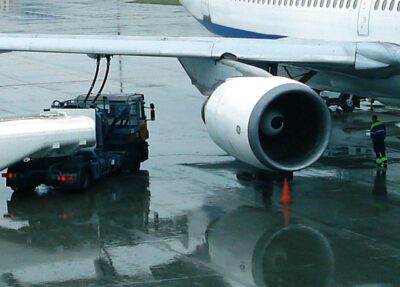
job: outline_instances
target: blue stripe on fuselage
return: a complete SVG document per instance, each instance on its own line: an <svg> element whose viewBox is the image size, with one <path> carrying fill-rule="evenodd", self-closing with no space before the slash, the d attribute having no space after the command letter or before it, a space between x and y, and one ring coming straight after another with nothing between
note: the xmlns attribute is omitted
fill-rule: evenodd
<svg viewBox="0 0 400 287"><path fill-rule="evenodd" d="M266 39L277 39L284 38L287 36L277 35L265 34L248 31L229 27L216 24L213 23L207 19L208 20L199 20L200 23L207 29L212 32L216 34L224 37L241 38L245 38Z"/></svg>

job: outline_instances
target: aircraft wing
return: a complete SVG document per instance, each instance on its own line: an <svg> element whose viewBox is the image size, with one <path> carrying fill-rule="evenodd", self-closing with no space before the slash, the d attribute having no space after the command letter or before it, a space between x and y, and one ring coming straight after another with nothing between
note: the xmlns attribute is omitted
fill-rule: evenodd
<svg viewBox="0 0 400 287"><path fill-rule="evenodd" d="M294 39L267 40L259 39L156 37L96 36L38 35L22 35L0 34L0 53L15 51L87 54L91 56L118 55L142 56L177 57L195 86L205 95L210 96L203 108L203 118L210 136L219 147L237 159L254 167L273 170L292 171L299 170L312 164L321 156L329 141L330 131L330 114L324 101L311 87L293 80L282 77L273 77L266 71L257 67L264 67L263 63L272 63L332 70L351 73L357 70L381 71L399 63L397 46L383 43L369 43L341 42ZM311 130L309 123L319 123Z"/></svg>
<svg viewBox="0 0 400 287"><path fill-rule="evenodd" d="M369 43L341 42L294 39L289 38L277 40L200 37L143 37L115 36L61 35L19 34L0 34L0 52L20 51L31 52L72 53L94 55L127 55L136 56L183 57L216 59L227 58L242 61L252 61L274 63L298 64L304 66L317 66L329 68L340 68L356 70L362 70L386 68L394 65L398 66L400 62L398 47L391 44L373 42Z"/></svg>

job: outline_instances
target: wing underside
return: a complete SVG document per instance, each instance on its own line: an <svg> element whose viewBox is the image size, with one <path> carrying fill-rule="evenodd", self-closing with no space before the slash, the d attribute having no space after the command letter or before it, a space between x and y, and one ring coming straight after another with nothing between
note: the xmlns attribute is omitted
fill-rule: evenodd
<svg viewBox="0 0 400 287"><path fill-rule="evenodd" d="M211 38L150 37L108 36L64 35L0 34L0 51L5 52L16 51L35 52L68 53L106 55L156 56L163 57L189 57L218 59L228 56L238 60L285 63L311 64L350 67L355 65L356 59L357 43L351 43L316 41L308 41L296 39L267 40L255 39Z"/></svg>

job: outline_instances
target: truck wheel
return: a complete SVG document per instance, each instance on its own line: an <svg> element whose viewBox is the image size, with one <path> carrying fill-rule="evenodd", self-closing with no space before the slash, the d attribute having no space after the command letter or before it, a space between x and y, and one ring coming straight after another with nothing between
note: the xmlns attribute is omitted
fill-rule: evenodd
<svg viewBox="0 0 400 287"><path fill-rule="evenodd" d="M87 189L90 185L92 181L92 178L89 171L87 170L82 170L80 174L80 182L79 187L78 189L83 191L83 190Z"/></svg>

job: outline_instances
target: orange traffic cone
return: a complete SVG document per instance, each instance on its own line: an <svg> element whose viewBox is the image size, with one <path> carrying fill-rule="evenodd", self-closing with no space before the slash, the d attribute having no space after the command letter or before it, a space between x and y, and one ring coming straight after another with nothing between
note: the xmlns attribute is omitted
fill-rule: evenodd
<svg viewBox="0 0 400 287"><path fill-rule="evenodd" d="M289 205L293 202L292 201L290 193L290 189L289 184L287 178L285 178L284 181L283 185L283 189L281 199L281 203L284 205Z"/></svg>

